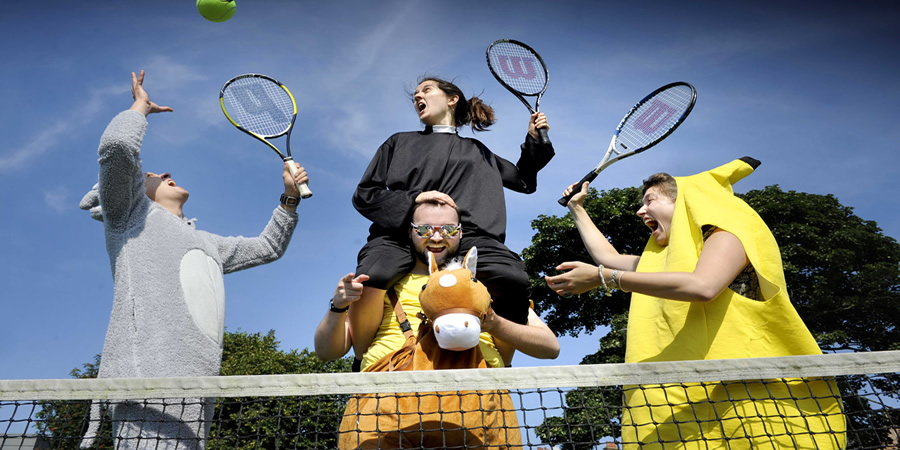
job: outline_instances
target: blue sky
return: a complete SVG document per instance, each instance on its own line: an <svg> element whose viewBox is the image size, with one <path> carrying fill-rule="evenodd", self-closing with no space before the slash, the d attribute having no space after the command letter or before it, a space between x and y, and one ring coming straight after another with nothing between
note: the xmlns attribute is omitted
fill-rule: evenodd
<svg viewBox="0 0 900 450"><path fill-rule="evenodd" d="M600 189L633 186L651 172L689 175L749 154L764 164L735 188L740 192L777 183L786 190L835 195L864 219L875 220L889 237L900 236L895 174L898 163L900 84L900 6L894 1L820 2L761 1L751 2L495 2L238 0L237 15L227 23L210 23L199 16L192 0L139 2L85 1L59 5L21 0L7 0L0 11L0 99L0 193L0 278L3 324L0 334L0 379L63 378L101 351L112 300L112 283L101 224L76 207L80 198L97 179L96 148L102 131L113 115L130 106L130 72L145 69L150 98L176 112L151 116L143 152L146 170L168 172L192 193L184 214L199 218L198 227L219 234L256 236L265 224L281 193L281 163L266 147L231 127L218 107L218 90L229 77L248 72L266 73L283 81L297 97L299 114L293 139L295 157L309 170L314 197L300 204L300 224L286 256L274 264L226 276L228 330L275 331L286 349L311 346L314 327L325 312L338 277L354 269L356 253L365 240L368 222L351 207L350 196L377 147L393 132L421 129L406 95L420 75L428 73L452 79L469 95L478 95L495 107L499 123L478 137L498 155L515 160L526 129L527 110L494 80L485 65L484 50L493 39L512 38L527 42L541 53L550 69L549 87L541 106L548 115L557 156L539 175L539 192L528 196L507 191L508 246L518 252L531 242L530 222L540 214L564 214L556 201L561 191L597 163L622 115L639 99L665 82L684 80L696 85L699 101L687 122L658 148L609 168L594 184ZM552 363L519 356L515 365L574 364L597 349L597 335L562 339L562 356Z"/></svg>

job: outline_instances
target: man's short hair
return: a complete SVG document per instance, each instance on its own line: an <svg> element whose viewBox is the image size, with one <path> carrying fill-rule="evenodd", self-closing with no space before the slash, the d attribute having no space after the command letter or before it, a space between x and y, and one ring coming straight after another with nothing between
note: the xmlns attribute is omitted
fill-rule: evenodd
<svg viewBox="0 0 900 450"><path fill-rule="evenodd" d="M460 222L461 217L458 209L456 206L452 206L444 202L440 201L436 199L428 199L416 204L413 209L411 217L413 217L418 209L423 206L428 205L438 208L445 206L453 209L456 214L457 218L457 222Z"/></svg>

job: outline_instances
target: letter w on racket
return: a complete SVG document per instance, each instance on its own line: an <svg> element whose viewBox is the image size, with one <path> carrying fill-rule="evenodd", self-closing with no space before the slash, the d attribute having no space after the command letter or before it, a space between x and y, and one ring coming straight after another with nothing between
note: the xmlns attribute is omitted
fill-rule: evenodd
<svg viewBox="0 0 900 450"><path fill-rule="evenodd" d="M518 56L499 55L499 61L504 74L514 78L522 78L530 80L534 79L538 76L535 66L535 61L530 58L525 58Z"/></svg>

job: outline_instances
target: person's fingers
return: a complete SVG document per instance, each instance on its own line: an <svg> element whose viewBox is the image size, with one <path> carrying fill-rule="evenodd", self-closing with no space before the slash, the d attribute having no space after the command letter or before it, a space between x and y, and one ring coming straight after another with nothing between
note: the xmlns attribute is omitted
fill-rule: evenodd
<svg viewBox="0 0 900 450"><path fill-rule="evenodd" d="M342 277L340 281L344 283L351 282L355 276L353 272L350 272Z"/></svg>
<svg viewBox="0 0 900 450"><path fill-rule="evenodd" d="M370 279L369 275L364 274L360 274L360 275L353 279L352 282L355 283L362 283Z"/></svg>

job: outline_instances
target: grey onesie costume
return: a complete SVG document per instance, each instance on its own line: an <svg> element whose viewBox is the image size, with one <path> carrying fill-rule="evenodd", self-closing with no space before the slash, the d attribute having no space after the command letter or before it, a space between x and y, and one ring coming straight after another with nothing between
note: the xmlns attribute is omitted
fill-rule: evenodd
<svg viewBox="0 0 900 450"><path fill-rule="evenodd" d="M100 378L215 376L219 374L224 330L224 274L274 261L284 254L298 220L297 215L277 206L265 230L256 238L224 237L195 229L193 222L176 216L147 197L139 155L147 124L144 114L128 110L117 115L104 131L99 148L99 198L114 281L114 301L99 371ZM117 448L154 448L203 449L209 431L214 399L193 398L127 402L116 402L111 407ZM89 446L96 435L95 421L81 446ZM91 416L100 411L96 402ZM90 207L82 200L82 208Z"/></svg>

